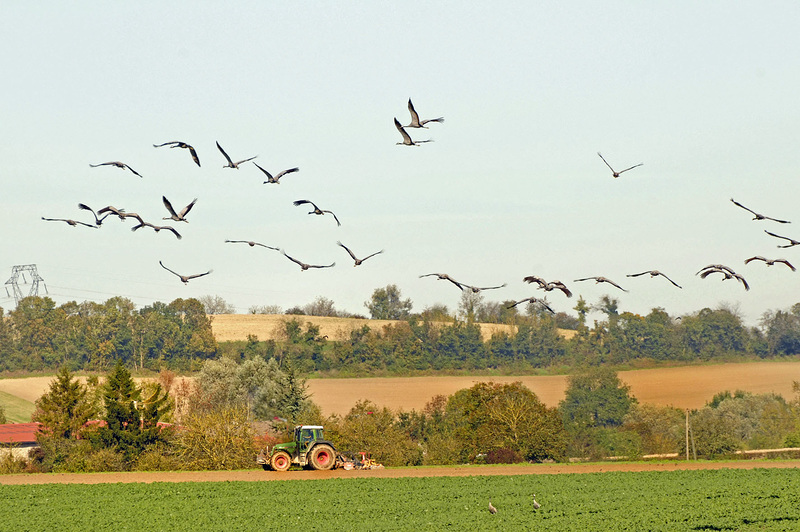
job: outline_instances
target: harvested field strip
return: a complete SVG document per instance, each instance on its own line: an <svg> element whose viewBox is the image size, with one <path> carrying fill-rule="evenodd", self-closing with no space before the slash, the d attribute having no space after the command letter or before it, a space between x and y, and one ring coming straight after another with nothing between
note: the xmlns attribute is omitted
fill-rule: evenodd
<svg viewBox="0 0 800 532"><path fill-rule="evenodd" d="M447 527L457 530L646 530L653 531L724 530L797 530L800 526L800 469L754 469L738 470L507 476L487 476L379 479L340 479L311 481L138 484L0 486L0 523L12 524L11 528L30 530L103 530L107 529L162 530L436 530ZM538 511L531 508L533 492L542 506ZM499 510L494 516L488 512L489 500Z"/></svg>
<svg viewBox="0 0 800 532"><path fill-rule="evenodd" d="M631 393L642 403L674 406L680 408L702 408L717 392L742 390L754 393L778 393L788 400L793 398L792 381L800 381L800 362L758 362L754 363L728 364L621 371L617 374L623 382L631 386ZM567 376L513 376L505 377L450 376L442 377L323 379L312 379L307 382L314 401L321 406L324 414L346 414L358 399L368 399L379 405L394 409L421 410L432 397L438 394L449 395L460 389L471 387L477 382L492 381L502 383L520 381L534 392L548 406L554 407L563 399L567 385Z"/></svg>
<svg viewBox="0 0 800 532"><path fill-rule="evenodd" d="M262 341L281 338L281 333L286 322L295 319L304 325L309 322L320 328L320 335L327 335L330 340L348 340L351 331L360 329L365 325L373 329L380 329L387 325L402 323L402 321L326 317L299 315L225 314L211 315L213 334L218 342L247 340L247 335L255 335ZM484 340L488 340L496 332L515 333L515 327L510 325L485 323L479 324ZM575 334L573 330L561 330L562 334L568 338Z"/></svg>

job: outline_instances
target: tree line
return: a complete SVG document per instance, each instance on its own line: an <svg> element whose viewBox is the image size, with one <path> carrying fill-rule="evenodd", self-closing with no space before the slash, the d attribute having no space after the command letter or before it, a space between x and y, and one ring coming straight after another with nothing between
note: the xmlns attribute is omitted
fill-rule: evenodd
<svg viewBox="0 0 800 532"><path fill-rule="evenodd" d="M678 453L705 458L729 456L737 450L800 446L800 383L795 383L796 397L789 401L777 395L722 391L704 407L688 413L669 406L640 405L614 371L606 367L591 368L570 376L564 399L555 407L548 407L522 383L481 382L447 396L434 396L421 411L393 411L364 399L356 403L347 414L324 416L308 394L305 380L297 375L290 362L256 356L238 362L228 358L205 361L195 379L179 379L172 371L162 370L158 379L136 383L120 361L102 378L79 379L63 366L37 403L33 419L41 424L38 447L25 459L0 457L0 472L30 472L239 469L256 467L255 458L260 448L291 439L292 427L297 424L322 424L339 452L352 458L362 451L388 466L565 461L572 458L604 459L610 457L639 458L648 454Z"/></svg>
<svg viewBox="0 0 800 532"><path fill-rule="evenodd" d="M580 298L576 307L577 318L545 311L531 304L524 312L502 304L502 322L513 326L513 332L500 332L484 342L477 319L497 306L482 307L474 294L466 294L460 316L451 316L443 305L418 313L410 313L411 303L390 287L376 290L368 307L378 315L401 317L402 321L374 330L366 324L351 331L346 339L332 340L320 334L319 328L295 315L287 316L280 338L263 342L252 336L245 341L216 343L204 305L196 299L178 299L168 304L157 302L137 310L131 301L117 296L103 303L71 302L58 306L48 297L28 297L7 314L0 310L0 371L38 371L65 366L74 371L107 370L118 360L131 369L197 371L204 361L224 356L240 360L256 353L281 360L289 359L300 374L357 376L374 374L399 375L436 371L479 371L527 372L540 369L626 364L634 361L667 362L692 362L731 358L772 358L800 354L800 305L764 314L758 327L746 327L735 311L728 308L706 309L676 318L657 307L645 316L620 310L617 301L604 295L593 307ZM592 309L601 311L606 318L587 325L586 315ZM315 309L328 306L318 301Z"/></svg>

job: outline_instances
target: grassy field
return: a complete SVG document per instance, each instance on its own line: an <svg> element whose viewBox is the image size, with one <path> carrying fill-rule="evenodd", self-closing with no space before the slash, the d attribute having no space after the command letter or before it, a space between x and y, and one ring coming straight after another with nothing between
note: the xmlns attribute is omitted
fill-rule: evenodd
<svg viewBox="0 0 800 532"><path fill-rule="evenodd" d="M694 530L785 531L800 529L800 469L725 470L504 476L439 477L380 479L296 480L265 482L186 483L0 486L0 528L10 530L313 530L476 530L621 531L690 531ZM534 511L531 502L533 492L543 507ZM490 500L499 511L493 515L487 509Z"/></svg>
<svg viewBox="0 0 800 532"><path fill-rule="evenodd" d="M34 410L34 406L33 402L27 400L0 390L0 406L2 406L5 412L6 418L9 423L21 423L30 422L30 417Z"/></svg>

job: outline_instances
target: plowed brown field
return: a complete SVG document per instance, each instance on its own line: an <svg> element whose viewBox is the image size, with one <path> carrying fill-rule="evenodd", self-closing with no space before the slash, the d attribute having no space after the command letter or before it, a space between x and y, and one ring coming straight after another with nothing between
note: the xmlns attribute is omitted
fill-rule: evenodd
<svg viewBox="0 0 800 532"><path fill-rule="evenodd" d="M387 478L461 476L480 476L588 473L623 471L630 472L723 469L786 468L800 468L800 461L749 460L726 462L701 462L617 463L570 464L528 464L477 466L472 465L431 467L395 468L361 471L354 470L273 472L257 470L237 471L153 472L36 474L0 475L0 485L39 484L87 484L120 483L256 481L341 479L348 478Z"/></svg>
<svg viewBox="0 0 800 532"><path fill-rule="evenodd" d="M788 399L793 398L792 381L800 381L800 362L759 362L750 363L679 367L624 371L618 373L620 379L631 387L631 393L642 403L674 406L680 408L700 408L713 398L716 392L742 390L754 393L777 393ZM520 381L535 393L547 406L556 406L564 398L568 376L471 377L467 376L450 377L368 378L354 379L313 379L308 381L313 400L318 403L326 414L347 412L358 399L368 399L380 406L408 410L421 410L432 397L438 394L450 395L477 382L492 381L502 383Z"/></svg>

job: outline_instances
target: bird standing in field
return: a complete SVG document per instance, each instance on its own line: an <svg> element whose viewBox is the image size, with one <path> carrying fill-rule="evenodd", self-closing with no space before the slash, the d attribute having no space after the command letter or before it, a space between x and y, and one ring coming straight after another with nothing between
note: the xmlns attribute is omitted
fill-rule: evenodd
<svg viewBox="0 0 800 532"><path fill-rule="evenodd" d="M757 260L765 262L767 266L771 266L777 263L782 263L789 267L792 271L796 271L796 269L788 260L784 259L767 259L761 256L755 256L747 259L743 262L746 264L750 263L752 261Z"/></svg>
<svg viewBox="0 0 800 532"><path fill-rule="evenodd" d="M121 169L128 169L134 174L141 178L142 176L132 168L128 165L119 161L112 161L96 164L90 164L89 167L109 166L113 166L117 167Z"/></svg>
<svg viewBox="0 0 800 532"><path fill-rule="evenodd" d="M313 265L305 263L294 258L288 255L284 250L280 250L283 255L293 262L297 264L301 267L301 271L305 271L311 268L327 268L335 266L335 262L328 265Z"/></svg>
<svg viewBox="0 0 800 532"><path fill-rule="evenodd" d="M394 122L395 126L400 133L403 139L403 142L399 142L395 144L401 145L399 144L410 146L416 146L422 143L431 142L433 141L431 139L425 140L420 140L416 141L412 140L410 136L405 130L398 120L394 117Z"/></svg>
<svg viewBox="0 0 800 532"><path fill-rule="evenodd" d="M535 494L536 493L532 494L533 502L533 506L534 510L538 510L541 506L535 499Z"/></svg>
<svg viewBox="0 0 800 532"><path fill-rule="evenodd" d="M409 97L408 104L408 109L411 115L411 123L404 127L421 128L425 128L425 124L431 122L435 122L440 123L444 122L444 118L440 117L435 119L431 119L421 120L412 103L411 99Z"/></svg>
<svg viewBox="0 0 800 532"><path fill-rule="evenodd" d="M163 219L170 219L176 221L189 222L185 218L196 202L197 198L193 200L177 214L168 199L164 196L162 196L162 201L164 205L169 212L171 216L162 218Z"/></svg>
<svg viewBox="0 0 800 532"><path fill-rule="evenodd" d="M354 261L354 267L361 265L364 261L376 255L380 254L384 252L384 250L379 251L371 254L367 256L362 259L357 258L353 252L347 247L343 244L337 240L337 245L341 247L346 251Z"/></svg>
<svg viewBox="0 0 800 532"><path fill-rule="evenodd" d="M739 207L753 214L754 216L753 220L769 220L774 221L780 223L791 223L790 221L782 220L766 216L756 212L741 204L736 201L731 197L730 201Z"/></svg>
<svg viewBox="0 0 800 532"><path fill-rule="evenodd" d="M249 245L250 247L259 246L269 249L279 251L279 248L273 247L260 243L254 241L234 240L225 240L226 243L245 243Z"/></svg>
<svg viewBox="0 0 800 532"><path fill-rule="evenodd" d="M178 141L172 141L157 145L152 145L157 148L169 145L172 148L181 148L188 149L194 162L195 162L199 168L201 166L195 149L190 145L184 142Z"/></svg>
<svg viewBox="0 0 800 532"><path fill-rule="evenodd" d="M264 181L263 184L280 184L279 180L283 176L290 173L298 172L300 168L296 167L292 168L282 171L273 177L273 175L256 163L254 161L253 164L267 176L267 181Z"/></svg>
<svg viewBox="0 0 800 532"><path fill-rule="evenodd" d="M73 227L75 227L78 225L82 225L91 228L99 228L95 225L94 225L70 219L54 219L42 217L42 220L47 221L57 221L64 222Z"/></svg>
<svg viewBox="0 0 800 532"><path fill-rule="evenodd" d="M307 214L323 215L327 213L331 214L337 223L337 227L341 225L337 217L332 211L319 209L314 203L308 200L297 200L293 202L293 206L298 206L304 204L310 204L314 209Z"/></svg>
<svg viewBox="0 0 800 532"><path fill-rule="evenodd" d="M789 241L789 244L785 245L779 245L776 247L781 248L785 248L792 247L796 245L800 245L800 241L795 240L791 238L778 235L765 230L765 234L766 233L771 236Z"/></svg>
<svg viewBox="0 0 800 532"><path fill-rule="evenodd" d="M240 164L250 161L256 158L258 156L251 157L234 163L232 160L220 145L217 140L216 144L219 150L227 160L228 164L223 166L223 168L231 168L238 169Z"/></svg>
<svg viewBox="0 0 800 532"><path fill-rule="evenodd" d="M609 279L601 276L593 276L595 277L590 277L578 279L575 280L575 282L590 280L595 280L596 284L601 283L607 283L612 285L625 292L628 292L620 286Z"/></svg>
<svg viewBox="0 0 800 532"><path fill-rule="evenodd" d="M676 283L667 276L661 272L657 270L651 270L635 274L627 274L626 277L635 277L647 274L649 274L651 278L658 276L662 276L675 286L679 288L683 288Z"/></svg>
<svg viewBox="0 0 800 532"><path fill-rule="evenodd" d="M488 509L491 514L496 514L498 510L497 509L497 508L493 506L493 505L490 500L489 502Z"/></svg>
<svg viewBox="0 0 800 532"><path fill-rule="evenodd" d="M618 178L621 174L628 171L632 169L643 165L643 163L640 163L620 171L619 172L615 171L613 167L606 161L602 155L598 152L598 154L603 161L611 170L614 178Z"/></svg>
<svg viewBox="0 0 800 532"><path fill-rule="evenodd" d="M431 276L437 276L438 280L448 280L456 286L463 291L464 289L464 285L450 277L448 274L438 273L431 273L418 276L421 278Z"/></svg>
<svg viewBox="0 0 800 532"><path fill-rule="evenodd" d="M161 267L179 277L184 284L188 284L189 280L199 277L207 275L213 272L213 270L209 270L208 272L198 274L190 275L182 275L170 269L163 265L163 263L159 260Z"/></svg>

